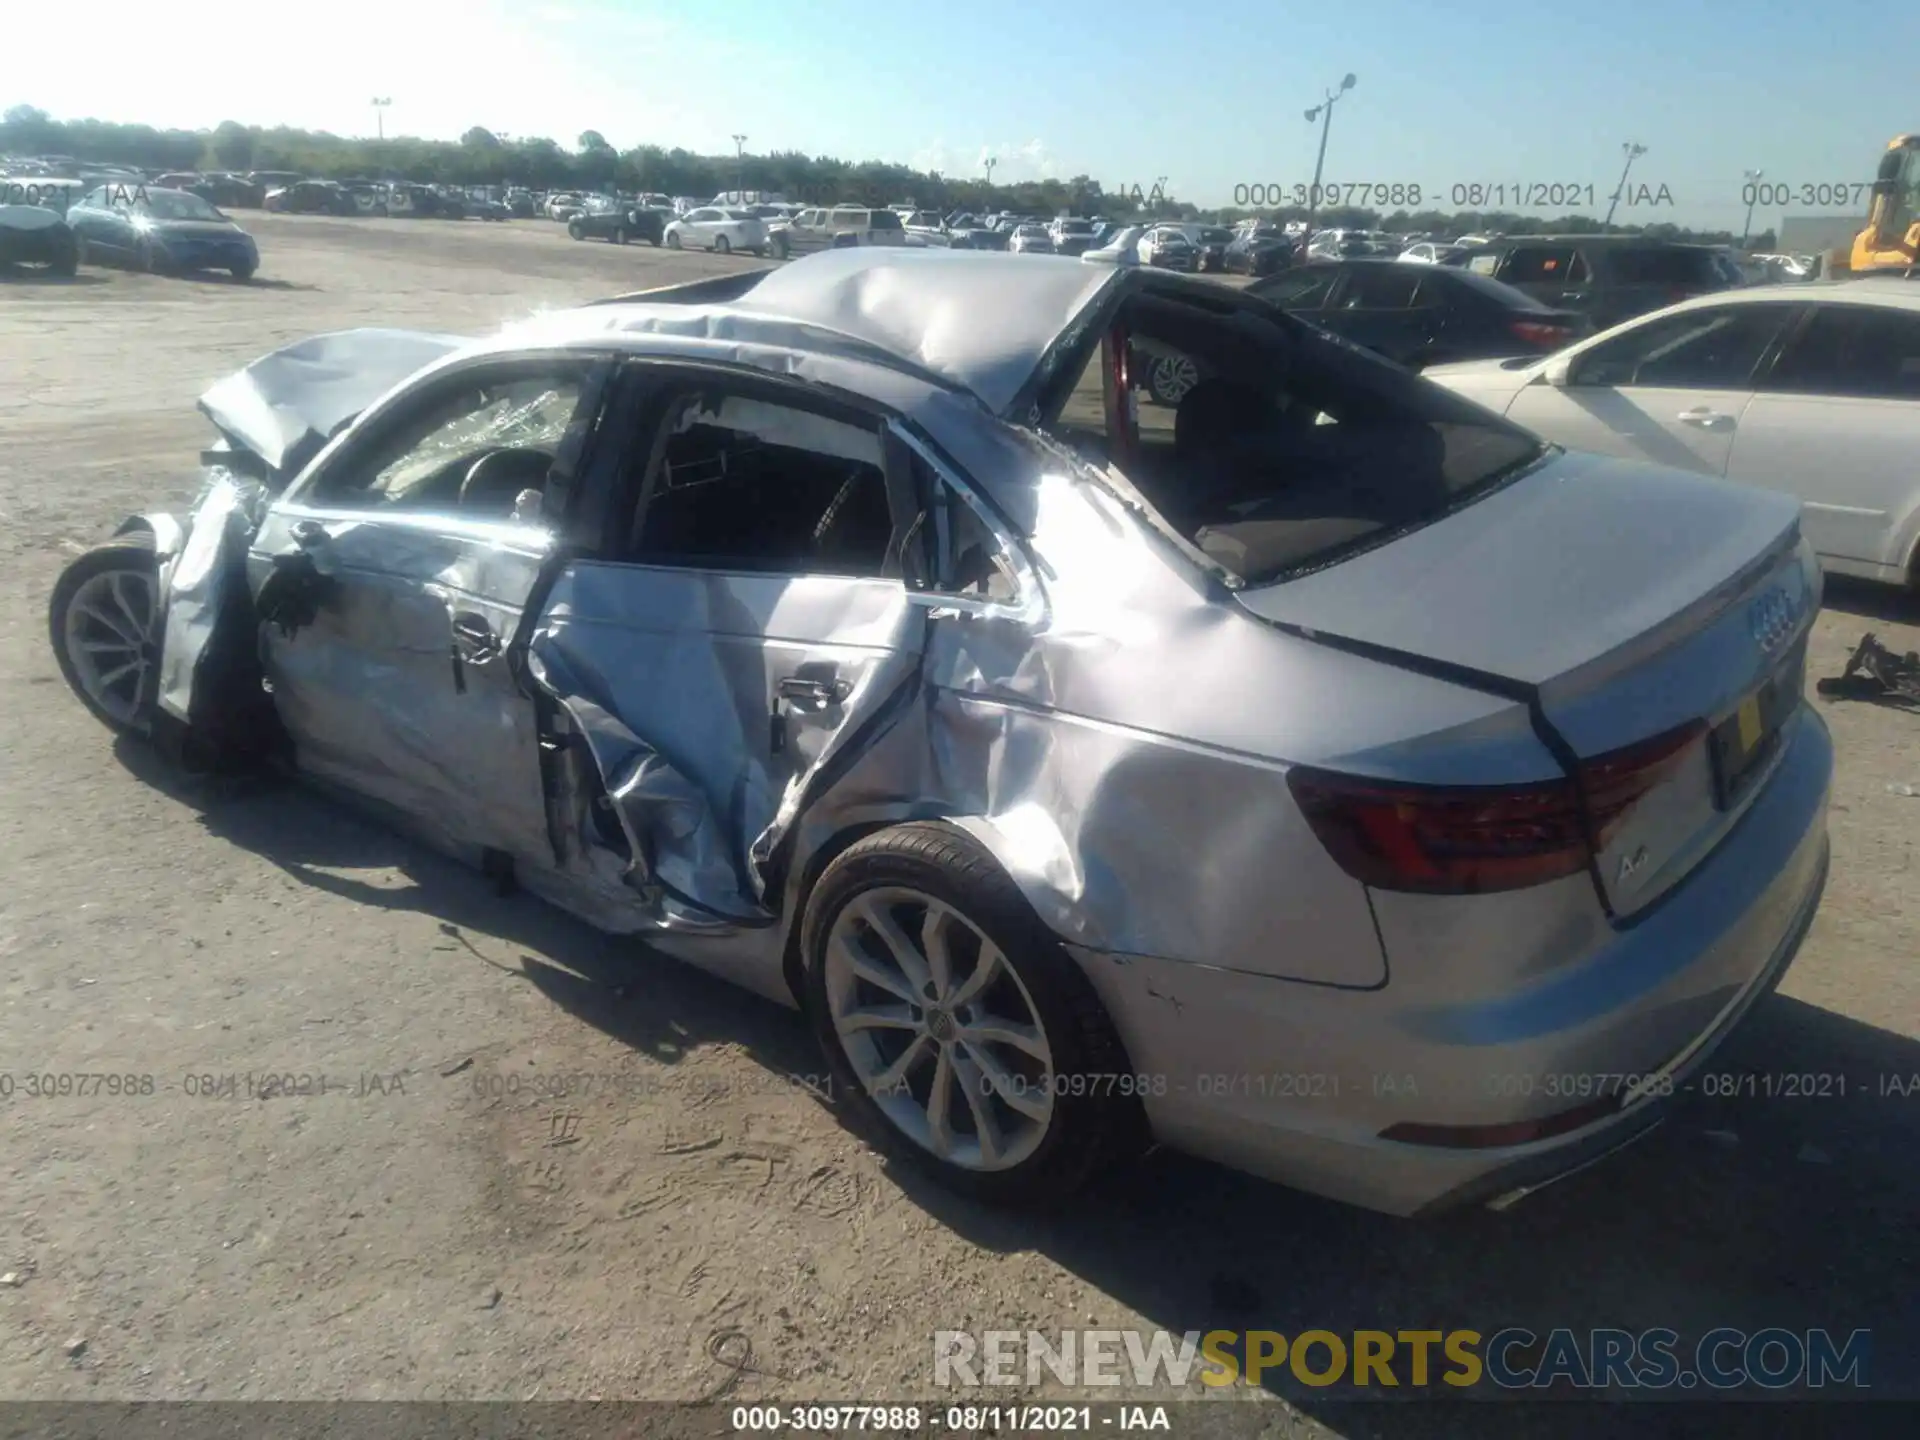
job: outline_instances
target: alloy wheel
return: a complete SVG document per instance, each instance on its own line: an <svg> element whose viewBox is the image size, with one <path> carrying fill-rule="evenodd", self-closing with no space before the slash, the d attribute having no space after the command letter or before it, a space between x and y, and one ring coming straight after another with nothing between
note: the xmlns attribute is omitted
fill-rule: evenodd
<svg viewBox="0 0 1920 1440"><path fill-rule="evenodd" d="M1198 382L1200 376L1192 361L1184 356L1162 358L1156 361L1151 372L1151 386L1154 397L1167 404L1177 404Z"/></svg>
<svg viewBox="0 0 1920 1440"><path fill-rule="evenodd" d="M88 698L116 723L131 727L138 722L150 661L149 633L154 613L154 577L130 569L110 569L90 576L77 587L66 611L66 646L76 679Z"/></svg>
<svg viewBox="0 0 1920 1440"><path fill-rule="evenodd" d="M911 887L891 886L862 891L847 903L833 921L825 944L824 979L832 1030L852 1071L888 1122L936 1158L969 1171L1000 1171L1020 1165L1038 1150L1053 1118L1055 1079L1052 1051L1036 1003L1007 956L980 928L953 906Z"/></svg>

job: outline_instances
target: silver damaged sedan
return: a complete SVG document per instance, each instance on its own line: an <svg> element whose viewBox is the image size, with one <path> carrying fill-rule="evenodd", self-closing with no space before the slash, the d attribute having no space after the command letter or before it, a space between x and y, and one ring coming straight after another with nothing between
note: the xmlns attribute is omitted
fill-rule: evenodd
<svg viewBox="0 0 1920 1440"><path fill-rule="evenodd" d="M220 434L191 516L143 515L67 569L51 599L50 636L66 678L96 716L194 767L277 766L409 829L488 875L637 940L635 965L673 956L804 1011L840 1081L849 1117L957 1189L996 1201L1052 1199L1155 1142L1395 1214L1516 1197L1639 1136L1791 961L1823 892L1831 740L1802 697L1805 643L1822 584L1791 499L1564 450L1236 291L1168 273L964 251L855 249L542 316L486 340L379 330L323 335L271 354L207 392L201 407ZM1144 375L1171 353L1205 377L1169 406L1153 402Z"/></svg>

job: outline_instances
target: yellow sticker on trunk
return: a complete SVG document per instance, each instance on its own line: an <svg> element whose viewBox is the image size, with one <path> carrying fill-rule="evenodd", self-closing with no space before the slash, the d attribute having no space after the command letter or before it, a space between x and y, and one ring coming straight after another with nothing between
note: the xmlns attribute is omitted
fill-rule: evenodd
<svg viewBox="0 0 1920 1440"><path fill-rule="evenodd" d="M1752 751L1760 742L1763 731L1759 697L1756 693L1742 701L1738 711L1738 727L1740 743L1743 753Z"/></svg>

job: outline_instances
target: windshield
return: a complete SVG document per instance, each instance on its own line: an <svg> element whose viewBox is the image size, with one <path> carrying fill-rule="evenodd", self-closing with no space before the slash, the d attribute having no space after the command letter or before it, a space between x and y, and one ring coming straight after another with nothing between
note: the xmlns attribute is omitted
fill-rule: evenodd
<svg viewBox="0 0 1920 1440"><path fill-rule="evenodd" d="M174 220L218 221L227 218L204 198L187 192L156 189L147 191L144 208L155 218Z"/></svg>
<svg viewBox="0 0 1920 1440"><path fill-rule="evenodd" d="M900 217L897 213L890 211L873 211L870 228L876 230L896 230L904 228Z"/></svg>
<svg viewBox="0 0 1920 1440"><path fill-rule="evenodd" d="M1420 377L1300 323L1256 299L1210 299L1149 291L1123 301L1114 325L1096 330L1050 401L1048 429L1097 465L1111 466L1183 540L1220 568L1248 583L1267 583L1299 569L1331 563L1439 517L1486 494L1547 452L1539 438ZM1123 408L1106 404L1106 377L1119 369L1114 347L1123 344L1133 399Z"/></svg>
<svg viewBox="0 0 1920 1440"><path fill-rule="evenodd" d="M1615 283L1681 286L1713 283L1721 278L1712 252L1700 249L1672 248L1641 248L1623 246L1616 249L1607 267Z"/></svg>

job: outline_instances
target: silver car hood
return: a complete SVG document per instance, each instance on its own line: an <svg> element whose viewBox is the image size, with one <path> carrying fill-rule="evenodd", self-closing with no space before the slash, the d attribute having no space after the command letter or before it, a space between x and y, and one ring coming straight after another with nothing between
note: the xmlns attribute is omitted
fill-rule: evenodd
<svg viewBox="0 0 1920 1440"><path fill-rule="evenodd" d="M1580 453L1554 452L1530 474L1455 513L1384 545L1301 578L1240 592L1240 604L1266 620L1333 639L1345 639L1538 688L1666 627L1787 541L1799 524L1800 502L1790 497L1652 466Z"/></svg>
<svg viewBox="0 0 1920 1440"><path fill-rule="evenodd" d="M199 408L228 439L257 455L276 471L283 470L294 452L315 437L322 441L401 381L472 341L466 337L400 330L371 328L321 334L273 351L211 387L200 397Z"/></svg>

